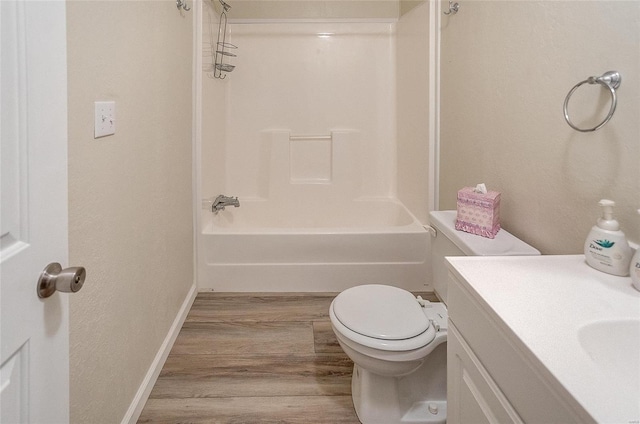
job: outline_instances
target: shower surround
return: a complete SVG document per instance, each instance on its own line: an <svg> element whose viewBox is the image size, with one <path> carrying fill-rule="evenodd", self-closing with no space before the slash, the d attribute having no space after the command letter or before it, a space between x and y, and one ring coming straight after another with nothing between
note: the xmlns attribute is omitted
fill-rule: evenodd
<svg viewBox="0 0 640 424"><path fill-rule="evenodd" d="M230 41L238 47L234 70L222 81L205 79L203 83L203 130L201 160L201 198L210 198L222 193L240 197L240 208L229 208L216 214L205 208L200 212L198 246L198 279L200 288L223 291L336 291L364 283L387 283L413 290L425 290L428 272L426 261L429 237L422 225L396 197L396 156L395 23L362 21L348 22L254 22L234 23L230 20Z"/></svg>

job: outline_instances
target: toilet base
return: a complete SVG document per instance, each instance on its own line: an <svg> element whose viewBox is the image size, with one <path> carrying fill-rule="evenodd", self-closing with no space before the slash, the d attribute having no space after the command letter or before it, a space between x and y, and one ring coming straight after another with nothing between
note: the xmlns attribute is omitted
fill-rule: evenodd
<svg viewBox="0 0 640 424"><path fill-rule="evenodd" d="M436 367L428 361L413 374L401 377L380 376L354 364L352 380L352 397L357 416L363 424L400 424L404 423L425 424L444 424L446 420L446 369L441 370ZM434 351L438 356L446 353L446 343Z"/></svg>
<svg viewBox="0 0 640 424"><path fill-rule="evenodd" d="M403 423L417 423L440 424L446 424L447 408L447 401L421 401L413 404L410 410L405 413L400 422Z"/></svg>

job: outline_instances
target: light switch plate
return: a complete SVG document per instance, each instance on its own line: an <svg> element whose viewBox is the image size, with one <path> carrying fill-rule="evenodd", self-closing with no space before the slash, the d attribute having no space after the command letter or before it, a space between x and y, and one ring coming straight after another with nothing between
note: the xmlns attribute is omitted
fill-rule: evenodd
<svg viewBox="0 0 640 424"><path fill-rule="evenodd" d="M95 102L95 123L94 138L97 138L115 134L115 101L102 101L100 102Z"/></svg>

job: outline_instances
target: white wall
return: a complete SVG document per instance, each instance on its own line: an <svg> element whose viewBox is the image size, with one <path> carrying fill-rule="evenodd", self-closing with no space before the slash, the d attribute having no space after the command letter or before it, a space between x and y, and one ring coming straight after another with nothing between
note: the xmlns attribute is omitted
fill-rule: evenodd
<svg viewBox="0 0 640 424"><path fill-rule="evenodd" d="M574 1L491 1L462 2L459 14L443 17L441 73L441 112L440 205L442 209L454 208L458 188L484 182L491 188L502 192L502 222L504 227L548 254L580 253L587 233L600 214L597 203L600 198L611 198L618 203L617 214L625 232L636 241L640 241L640 219L634 211L640 207L640 49L640 2ZM574 131L563 120L562 105L567 93L577 82L613 69L622 73L622 84L618 92L618 107L612 120L598 132L585 134ZM608 99L605 90L599 87L583 86L571 102L576 122L608 110Z"/></svg>
<svg viewBox="0 0 640 424"><path fill-rule="evenodd" d="M203 6L203 41L202 100L202 134L200 164L201 195L203 199L212 198L225 192L225 151L227 104L227 85L233 74L223 79L214 78L213 63L218 33L219 16L212 6L212 2L204 1Z"/></svg>
<svg viewBox="0 0 640 424"><path fill-rule="evenodd" d="M71 1L67 3L68 42L69 136L69 263L86 267L87 279L82 290L70 297L70 374L71 422L76 423L119 423L125 415L193 284L191 114L192 84L192 13L179 13L173 1ZM116 104L116 135L97 140L93 138L93 103L98 100L114 100Z"/></svg>
<svg viewBox="0 0 640 424"><path fill-rule="evenodd" d="M225 193L242 197L265 197L264 181L271 177L264 165L266 152L263 146L263 132L271 130L286 130L294 134L328 135L333 130L345 130L358 133L359 151L356 162L362 167L360 195L388 197L395 194L395 109L394 44L393 23L321 23L277 23L233 24L229 41L238 46L235 70L226 79L226 103L220 97L215 105L217 113L226 115L224 149L218 147L218 151L225 154ZM223 141L221 136L204 134L202 143Z"/></svg>
<svg viewBox="0 0 640 424"><path fill-rule="evenodd" d="M397 22L396 39L397 113L397 196L423 224L428 222L429 200L433 194L429 192L430 181L429 164L430 159L429 132L429 107L430 103L429 74L429 35L430 29L429 2L421 2L405 13Z"/></svg>

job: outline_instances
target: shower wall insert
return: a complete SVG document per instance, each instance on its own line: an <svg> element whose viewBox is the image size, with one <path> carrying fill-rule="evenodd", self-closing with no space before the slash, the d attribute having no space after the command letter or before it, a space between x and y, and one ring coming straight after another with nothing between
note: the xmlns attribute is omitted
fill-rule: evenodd
<svg viewBox="0 0 640 424"><path fill-rule="evenodd" d="M427 290L429 236L423 226L395 196L395 132L393 42L394 26L388 22L346 22L234 23L230 21L235 42L243 47L242 61L231 77L224 80L208 80L207 84L218 84L226 99L203 106L203 117L216 112L225 115L223 131L203 133L202 142L217 146L224 159L214 163L224 166L222 183L203 179L200 199L212 198L222 192L238 195L242 206L212 213L210 208L200 210L198 240L198 281L200 290L278 292L334 292L365 283L391 284L411 290ZM206 158L202 158L202 168L210 166ZM225 110L213 109L224 104Z"/></svg>

